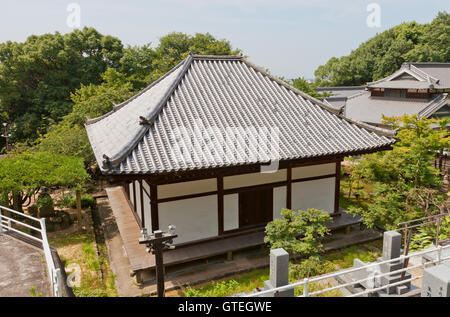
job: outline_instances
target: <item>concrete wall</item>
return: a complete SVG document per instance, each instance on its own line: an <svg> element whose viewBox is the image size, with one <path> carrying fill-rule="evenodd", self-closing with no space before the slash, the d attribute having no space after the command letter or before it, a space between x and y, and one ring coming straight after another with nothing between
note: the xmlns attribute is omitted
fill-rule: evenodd
<svg viewBox="0 0 450 317"><path fill-rule="evenodd" d="M158 203L159 221L159 225L162 230L165 230L169 224L176 224L176 231L179 236L180 237L175 239L174 243L179 243L213 237L218 235L218 214L217 195L211 195L202 197L180 200L163 203Z"/></svg>

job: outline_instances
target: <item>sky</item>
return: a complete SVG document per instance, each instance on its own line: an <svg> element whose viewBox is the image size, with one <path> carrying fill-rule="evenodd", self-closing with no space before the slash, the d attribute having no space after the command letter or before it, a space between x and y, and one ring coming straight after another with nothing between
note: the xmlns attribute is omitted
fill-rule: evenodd
<svg viewBox="0 0 450 317"><path fill-rule="evenodd" d="M450 12L450 0L380 0L376 1L352 0L182 0L75 0L70 1L60 0L0 0L0 43L8 40L22 42L30 35L58 32L65 33L72 31L74 9L68 5L75 4L80 10L80 27L92 26L102 33L119 37L125 45L158 44L159 38L173 31L191 34L209 32L217 38L229 40L234 48L240 48L250 61L269 70L272 74L288 78L303 77L310 79L314 77L314 72L317 67L327 62L330 57L346 55L372 36L403 22L417 21L419 23L428 23L441 11Z"/></svg>

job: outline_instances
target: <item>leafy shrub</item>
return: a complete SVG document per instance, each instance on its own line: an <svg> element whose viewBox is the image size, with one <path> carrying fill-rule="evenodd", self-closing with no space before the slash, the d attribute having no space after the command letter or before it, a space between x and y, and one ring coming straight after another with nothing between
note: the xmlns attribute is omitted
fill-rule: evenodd
<svg viewBox="0 0 450 317"><path fill-rule="evenodd" d="M410 248L411 251L415 251L422 250L430 246L434 242L436 235L436 227L433 225L429 226L425 226L418 229L418 233L411 237ZM450 239L450 217L445 217L441 223L439 229L439 240L443 240Z"/></svg>
<svg viewBox="0 0 450 317"><path fill-rule="evenodd" d="M53 207L54 203L52 197L48 195L40 195L37 200L36 203L36 204L38 208L45 207Z"/></svg>
<svg viewBox="0 0 450 317"><path fill-rule="evenodd" d="M235 280L232 279L227 281L222 281L211 285L209 289L201 291L190 287L188 287L184 293L184 297L223 297L228 296L235 293L237 288L239 287L239 283Z"/></svg>
<svg viewBox="0 0 450 317"><path fill-rule="evenodd" d="M91 209L96 207L96 202L94 197L88 194L82 194L81 197L81 207L82 209L91 208ZM72 197L71 201L70 202L70 207L75 209L76 207L76 197Z"/></svg>
<svg viewBox="0 0 450 317"><path fill-rule="evenodd" d="M265 229L266 235L264 242L269 244L272 249L283 248L292 255L299 254L306 256L314 255L321 251L322 246L321 241L330 231L326 226L326 222L331 221L331 217L328 212L312 208L305 211L304 210L294 211L287 209L282 209L281 214L282 218L274 220L267 224Z"/></svg>
<svg viewBox="0 0 450 317"><path fill-rule="evenodd" d="M62 208L67 208L71 207L73 196L73 195L69 193L67 194L63 194L55 203L56 206Z"/></svg>
<svg viewBox="0 0 450 317"><path fill-rule="evenodd" d="M296 280L319 275L331 272L335 270L334 264L329 261L324 261L318 256L312 256L309 258L304 260L298 264L290 264L290 270L289 274L291 279Z"/></svg>

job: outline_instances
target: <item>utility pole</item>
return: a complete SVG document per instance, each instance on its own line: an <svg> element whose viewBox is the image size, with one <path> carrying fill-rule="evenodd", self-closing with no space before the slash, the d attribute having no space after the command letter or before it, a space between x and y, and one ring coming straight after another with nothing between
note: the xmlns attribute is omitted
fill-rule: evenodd
<svg viewBox="0 0 450 317"><path fill-rule="evenodd" d="M139 244L146 244L147 248L147 252L155 255L156 274L157 290L158 297L165 297L164 275L163 250L168 249L173 249L176 247L169 244L173 244L173 239L177 237L175 233L176 225L168 225L168 231L166 232L159 230L154 231L153 234L149 235L147 233L147 229L144 228L141 232L144 236L139 240Z"/></svg>
<svg viewBox="0 0 450 317"><path fill-rule="evenodd" d="M9 149L8 140L11 135L12 134L8 134L7 128L7 124L5 121L3 124L4 130L4 134L1 136L5 138L6 142L5 149L5 153L8 152Z"/></svg>

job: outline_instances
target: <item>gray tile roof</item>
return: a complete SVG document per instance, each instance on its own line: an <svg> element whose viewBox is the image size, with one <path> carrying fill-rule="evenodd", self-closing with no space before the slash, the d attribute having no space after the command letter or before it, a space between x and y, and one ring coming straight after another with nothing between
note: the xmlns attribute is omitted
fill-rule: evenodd
<svg viewBox="0 0 450 317"><path fill-rule="evenodd" d="M450 89L450 63L423 63L403 63L400 69L387 77L367 84L368 87L379 88L396 88L403 89L401 88L422 89ZM399 79L401 75L409 75L411 79Z"/></svg>
<svg viewBox="0 0 450 317"><path fill-rule="evenodd" d="M102 172L108 174L128 174L159 173L270 162L275 159L284 160L347 154L384 149L395 142L394 132L373 127L344 118L339 111L277 79L241 57L233 56L190 56L163 77L132 98L117 106L108 114L85 122L88 136ZM145 117L146 123L140 124L140 117Z"/></svg>
<svg viewBox="0 0 450 317"><path fill-rule="evenodd" d="M398 98L378 97L371 97L369 92L364 92L364 93L349 97L344 108L344 115L353 120L369 123L373 123L378 124L382 123L382 116L384 115L390 117L397 116L418 114L420 116L428 117L445 104L448 94L439 94L431 100Z"/></svg>

